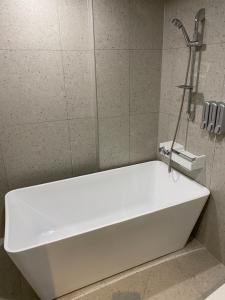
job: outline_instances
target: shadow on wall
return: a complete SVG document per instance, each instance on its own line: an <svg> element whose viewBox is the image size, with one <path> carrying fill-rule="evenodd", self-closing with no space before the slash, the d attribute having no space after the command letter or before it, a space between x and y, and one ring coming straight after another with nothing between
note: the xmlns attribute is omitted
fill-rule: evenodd
<svg viewBox="0 0 225 300"><path fill-rule="evenodd" d="M193 231L193 234L202 244L207 245L208 250L215 256L218 260L223 261L224 259L222 251L222 247L219 233L221 224L219 224L219 220L218 213L215 200L213 196L213 191L210 192L212 193L210 196L198 220Z"/></svg>
<svg viewBox="0 0 225 300"><path fill-rule="evenodd" d="M112 295L112 300L141 300L141 297L139 293L135 292L117 292Z"/></svg>
<svg viewBox="0 0 225 300"><path fill-rule="evenodd" d="M40 300L40 298L38 297L30 286L21 274L20 272L11 260L7 254L4 249L3 242L4 241L0 239L0 300Z"/></svg>
<svg viewBox="0 0 225 300"><path fill-rule="evenodd" d="M1 211L0 209L0 238L3 237L4 237L5 223L5 217L4 206ZM1 200L4 201L4 198L1 199L0 197L0 202Z"/></svg>

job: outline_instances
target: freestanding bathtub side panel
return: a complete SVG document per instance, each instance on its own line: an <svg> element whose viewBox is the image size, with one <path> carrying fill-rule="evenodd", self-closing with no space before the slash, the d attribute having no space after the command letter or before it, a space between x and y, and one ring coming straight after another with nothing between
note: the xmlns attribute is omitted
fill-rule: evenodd
<svg viewBox="0 0 225 300"><path fill-rule="evenodd" d="M174 206L103 228L59 241L26 250L21 252L9 253L10 256L42 300L50 300L82 287L130 268L177 250L183 248L208 197L203 197L198 199Z"/></svg>

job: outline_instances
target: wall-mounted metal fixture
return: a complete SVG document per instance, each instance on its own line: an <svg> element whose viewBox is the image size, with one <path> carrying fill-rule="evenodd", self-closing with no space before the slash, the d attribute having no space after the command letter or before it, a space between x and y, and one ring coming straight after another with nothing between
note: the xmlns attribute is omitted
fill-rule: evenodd
<svg viewBox="0 0 225 300"><path fill-rule="evenodd" d="M211 133L218 134L216 135L225 134L225 103L221 102L209 101L207 101L204 103L202 115L201 129L205 129Z"/></svg>
<svg viewBox="0 0 225 300"><path fill-rule="evenodd" d="M206 129L208 125L209 113L210 106L210 102L208 101L207 100L204 104L202 114L201 130L202 129Z"/></svg>
<svg viewBox="0 0 225 300"><path fill-rule="evenodd" d="M225 134L225 103L219 103L218 106L217 112L216 123L214 131L214 133L219 135L221 134Z"/></svg>
<svg viewBox="0 0 225 300"><path fill-rule="evenodd" d="M203 37L205 21L205 8L201 8L197 13L194 20L195 24L194 28L193 39L191 40L182 22L177 18L172 19L172 23L180 30L182 31L186 45L189 49L189 52L186 72L184 84L178 87L183 89L179 113L171 148L168 167L168 172L171 173L171 164L173 148L176 139L181 118L186 91L188 92L188 99L187 114L189 120L193 121L195 116L195 109L193 109L193 98L194 92L197 92L197 83L199 76L199 62L196 70L196 54L197 52L201 53L202 48L203 44ZM197 73L195 72L197 69Z"/></svg>
<svg viewBox="0 0 225 300"><path fill-rule="evenodd" d="M202 8L197 13L194 20L195 24L194 29L193 38L191 39L188 34L185 27L181 21L181 20L176 18L172 19L172 23L179 29L182 30L186 45L190 50L190 70L189 83L188 85L186 81L184 85L181 85L177 87L187 90L188 90L188 103L187 112L189 119L193 121L194 117L194 112L192 108L193 100L193 94L195 85L194 81L196 65L196 53L201 50L201 48L203 45L203 36L205 17L205 10L206 9ZM189 67L188 69L188 74L189 72Z"/></svg>
<svg viewBox="0 0 225 300"><path fill-rule="evenodd" d="M216 102L211 102L210 105L209 112L209 116L207 130L212 133L214 132L216 120L217 113L217 109L218 107Z"/></svg>

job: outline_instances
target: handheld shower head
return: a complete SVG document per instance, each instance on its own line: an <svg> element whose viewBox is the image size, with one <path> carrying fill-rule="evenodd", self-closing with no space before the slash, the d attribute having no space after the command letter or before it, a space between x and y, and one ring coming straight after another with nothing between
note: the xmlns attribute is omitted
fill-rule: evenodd
<svg viewBox="0 0 225 300"><path fill-rule="evenodd" d="M173 21L172 22L179 30L181 29L184 36L185 41L187 46L189 47L190 45L190 39L185 28L183 24L179 19L175 18L171 20Z"/></svg>
<svg viewBox="0 0 225 300"><path fill-rule="evenodd" d="M178 19L177 18L173 18L175 19L172 19L172 23L179 29L181 29L183 26L182 22Z"/></svg>
<svg viewBox="0 0 225 300"><path fill-rule="evenodd" d="M195 16L194 22L195 21L194 29L193 40L191 41L184 26L182 22L177 18L172 19L172 24L176 26L180 31L181 29L187 46L190 47L198 46L198 47L202 46L202 36L199 32L199 24L203 24L205 19L205 9L203 8L199 10Z"/></svg>

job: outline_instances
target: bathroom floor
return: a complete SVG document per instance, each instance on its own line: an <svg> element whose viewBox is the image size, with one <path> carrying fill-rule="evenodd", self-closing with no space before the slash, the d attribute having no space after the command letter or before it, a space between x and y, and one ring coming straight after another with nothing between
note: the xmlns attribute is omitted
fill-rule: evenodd
<svg viewBox="0 0 225 300"><path fill-rule="evenodd" d="M204 299L218 287L225 282L225 266L217 261L202 245L193 239L184 249L177 252L132 269L75 292L59 298L56 300L143 300L200 300Z"/></svg>

